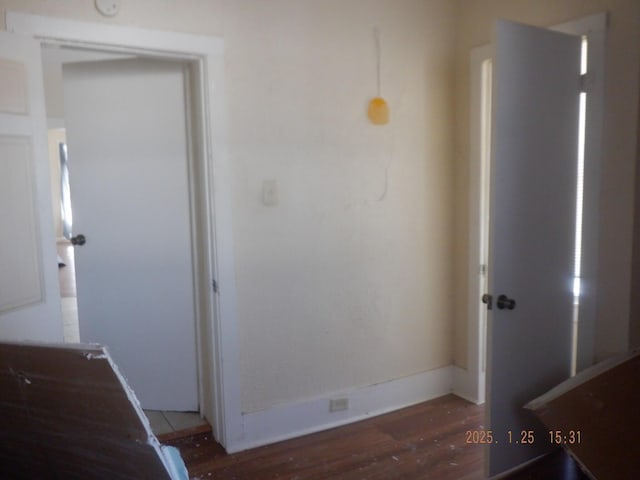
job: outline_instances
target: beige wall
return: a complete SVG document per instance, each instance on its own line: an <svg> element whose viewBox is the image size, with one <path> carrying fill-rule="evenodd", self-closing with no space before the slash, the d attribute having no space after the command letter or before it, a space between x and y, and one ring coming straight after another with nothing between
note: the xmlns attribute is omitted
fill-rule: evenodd
<svg viewBox="0 0 640 480"><path fill-rule="evenodd" d="M223 13L227 0L124 0L120 2L121 6L118 16L111 18L106 18L97 11L93 0L66 0L62 1L44 0L0 0L0 24L5 30L5 11L12 11L86 21L112 23L132 26L211 35L221 35L223 30Z"/></svg>
<svg viewBox="0 0 640 480"><path fill-rule="evenodd" d="M608 42L606 123L602 199L601 295L597 353L601 357L627 347L630 267L638 87L638 23L640 4L635 0L229 0L127 0L115 19L102 18L89 0L0 0L0 15L7 10L224 37L233 183L234 231L238 288L242 408L246 413L355 386L384 381L450 364L466 365L468 166L468 49L489 42L493 18L503 17L544 27L607 9L612 15ZM377 24L382 34L382 92L391 106L391 123L385 127L371 127L364 116L367 101L375 92L375 62L372 31ZM266 207L260 202L262 181L276 179L281 200L276 207Z"/></svg>
<svg viewBox="0 0 640 480"><path fill-rule="evenodd" d="M368 385L448 365L451 361L452 318L452 204L452 85L454 14L451 1L293 1L237 2L234 11L226 10L225 33L228 48L227 75L231 124L231 161L236 179L234 205L243 405L244 411L256 411L278 403L317 396L359 385ZM366 103L376 91L373 25L380 27L382 42L382 92L391 107L390 125L374 127L365 118ZM263 180L277 179L281 203L276 207L264 207L259 200Z"/></svg>
<svg viewBox="0 0 640 480"><path fill-rule="evenodd" d="M123 0L121 13L111 21L99 17L90 1L0 0L0 15L6 10L211 35L225 35L230 154L233 170L233 198L242 408L247 413L348 388L382 382L451 364L452 357L453 321L452 282L453 176L453 78L455 2L448 0L284 0L204 1ZM380 27L382 42L382 93L392 109L388 126L372 126L366 119L366 103L376 92L373 26ZM262 183L269 178L278 181L279 205L268 208L261 203Z"/></svg>
<svg viewBox="0 0 640 480"><path fill-rule="evenodd" d="M607 45L605 106L604 119L605 126L601 200L599 269L600 273L596 355L599 359L627 349L630 293L630 273L633 215L633 202L636 138L638 130L637 106L638 102L638 65L640 38L640 1L631 0L460 0L456 54L456 172L456 256L455 276L457 288L454 356L456 365L466 366L467 330L467 257L469 125L469 49L490 43L492 23L498 17L540 26L550 26L590 14L605 11L610 13Z"/></svg>

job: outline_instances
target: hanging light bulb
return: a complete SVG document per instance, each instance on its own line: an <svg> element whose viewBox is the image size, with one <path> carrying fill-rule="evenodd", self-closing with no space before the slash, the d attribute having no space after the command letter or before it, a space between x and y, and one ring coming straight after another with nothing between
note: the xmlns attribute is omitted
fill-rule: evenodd
<svg viewBox="0 0 640 480"><path fill-rule="evenodd" d="M376 68L377 80L377 96L369 102L367 114L371 122L375 125L383 125L389 123L389 108L387 102L381 95L381 82L380 65L381 61L380 36L377 26L374 30L374 34L376 49L376 62L377 70Z"/></svg>
<svg viewBox="0 0 640 480"><path fill-rule="evenodd" d="M368 116L371 122L376 125L383 125L389 123L389 110L387 102L381 97L375 97L369 102L368 111Z"/></svg>

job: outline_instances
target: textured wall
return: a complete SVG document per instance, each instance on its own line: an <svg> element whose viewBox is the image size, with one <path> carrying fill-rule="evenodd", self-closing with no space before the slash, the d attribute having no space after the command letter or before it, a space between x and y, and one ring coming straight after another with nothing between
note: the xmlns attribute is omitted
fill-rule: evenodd
<svg viewBox="0 0 640 480"><path fill-rule="evenodd" d="M324 1L239 2L234 12L226 11L225 33L228 49L228 85L231 120L231 161L236 179L234 204L243 405L244 411L255 411L279 403L361 385L371 384L447 365L451 362L452 321L451 244L452 220L452 108L453 12L449 1L347 1ZM373 26L380 27L382 43L382 93L391 107L391 123L386 126L371 126L365 116L367 102L376 92ZM259 200L264 179L277 179L281 203L267 208Z"/></svg>
<svg viewBox="0 0 640 480"><path fill-rule="evenodd" d="M84 0L56 1L0 1L0 13L8 10L225 37L230 153L233 170L233 203L242 398L242 410L250 412L347 388L389 380L451 364L453 332L452 236L453 220L453 78L455 2L447 0L279 0L211 1L123 0L120 15L108 21L94 11L93 2ZM392 120L388 126L371 126L366 117L367 102L376 94L374 25L380 28L382 43L382 94L389 102ZM269 208L260 202L263 180L276 180L280 203Z"/></svg>

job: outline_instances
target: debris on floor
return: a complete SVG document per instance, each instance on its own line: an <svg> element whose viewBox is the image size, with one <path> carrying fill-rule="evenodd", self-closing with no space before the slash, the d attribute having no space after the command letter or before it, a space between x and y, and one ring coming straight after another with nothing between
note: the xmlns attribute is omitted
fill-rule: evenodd
<svg viewBox="0 0 640 480"><path fill-rule="evenodd" d="M536 413L548 429L549 441L566 449L593 480L612 480L636 478L640 467L640 443L637 436L640 431L640 416L637 411L640 406L640 351L633 351L592 366L524 406Z"/></svg>
<svg viewBox="0 0 640 480"><path fill-rule="evenodd" d="M161 445L153 434L133 391L128 385L104 347L93 345L72 344L52 345L29 343L0 343L0 416L2 423L0 430L0 463L3 475L13 479L56 478L90 478L98 480L124 480L146 478L162 480L188 480L187 471L177 449Z"/></svg>

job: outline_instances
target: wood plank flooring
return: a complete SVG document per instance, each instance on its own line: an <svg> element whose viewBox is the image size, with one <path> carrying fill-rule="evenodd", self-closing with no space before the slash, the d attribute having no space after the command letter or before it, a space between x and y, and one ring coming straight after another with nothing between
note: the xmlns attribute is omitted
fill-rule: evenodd
<svg viewBox="0 0 640 480"><path fill-rule="evenodd" d="M168 443L179 448L192 478L229 480L296 479L366 479L373 480L412 479L473 480L482 479L483 447L479 445L465 444L465 431L482 428L484 415L483 407L474 405L451 394L419 405L346 426L228 456L208 433Z"/></svg>
<svg viewBox="0 0 640 480"><path fill-rule="evenodd" d="M177 446L180 450L192 479L244 480L281 479L298 480L331 478L349 480L380 479L441 479L470 480L483 479L483 446L465 443L465 431L483 428L484 408L451 395L351 425L228 456L222 447L216 443L211 434L200 429L160 435L161 442ZM561 449L544 459L510 476L508 480L587 480L576 463ZM68 266L59 270L62 297L76 297L73 246L59 243L58 252Z"/></svg>
<svg viewBox="0 0 640 480"><path fill-rule="evenodd" d="M542 459L509 476L507 480L589 480L589 477L581 471L577 463L562 449L558 449Z"/></svg>
<svg viewBox="0 0 640 480"><path fill-rule="evenodd" d="M466 430L483 429L484 408L451 395L443 397L398 411L342 427L228 456L209 432L164 442L179 448L192 480L319 480L323 479L360 480L426 479L443 480L483 480L484 453L482 445L466 444ZM519 472L510 476L508 480L587 480L573 460L559 449L549 456Z"/></svg>

